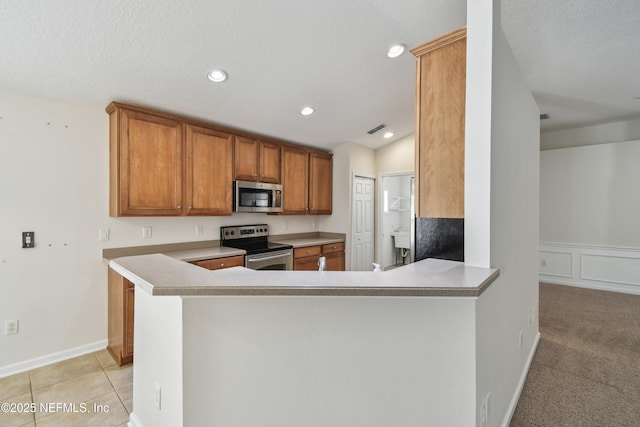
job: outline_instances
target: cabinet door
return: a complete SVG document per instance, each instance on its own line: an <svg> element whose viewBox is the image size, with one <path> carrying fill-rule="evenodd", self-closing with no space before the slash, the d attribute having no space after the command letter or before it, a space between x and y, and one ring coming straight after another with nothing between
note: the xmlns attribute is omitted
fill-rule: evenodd
<svg viewBox="0 0 640 427"><path fill-rule="evenodd" d="M308 184L309 180L308 165L309 152L305 150L293 147L283 146L281 150L281 162L283 193L283 214L306 214L308 209Z"/></svg>
<svg viewBox="0 0 640 427"><path fill-rule="evenodd" d="M258 181L259 165L258 161L259 155L259 149L257 140L239 136L236 136L234 144L235 166L235 171L234 175L236 180L254 181Z"/></svg>
<svg viewBox="0 0 640 427"><path fill-rule="evenodd" d="M141 112L122 109L111 113L111 162L112 188L110 212L111 216L162 215L180 215L183 201L183 147L182 126L179 121ZM120 117L120 133L114 130Z"/></svg>
<svg viewBox="0 0 640 427"><path fill-rule="evenodd" d="M280 163L281 159L280 146L277 144L268 142L260 141L259 145L260 181L270 183L280 183L281 169L281 165Z"/></svg>
<svg viewBox="0 0 640 427"><path fill-rule="evenodd" d="M344 252L332 252L324 255L326 258L327 271L345 271L345 256Z"/></svg>
<svg viewBox="0 0 640 427"><path fill-rule="evenodd" d="M318 261L319 257L310 257L306 258L294 259L294 271L318 271L319 269Z"/></svg>
<svg viewBox="0 0 640 427"><path fill-rule="evenodd" d="M466 30L462 29L412 50L418 57L417 137L416 152L416 216L421 217L446 218L464 218L464 170L466 59Z"/></svg>
<svg viewBox="0 0 640 427"><path fill-rule="evenodd" d="M191 215L232 215L232 183L233 135L202 127L187 125L186 133L187 159L186 163L187 173L187 201L186 214Z"/></svg>
<svg viewBox="0 0 640 427"><path fill-rule="evenodd" d="M215 270L237 266L244 266L244 255L237 255L239 256L225 257L206 260L196 261L192 262L198 266L211 270Z"/></svg>
<svg viewBox="0 0 640 427"><path fill-rule="evenodd" d="M332 214L332 155L323 154L311 152L309 159L309 213L314 215L323 214Z"/></svg>
<svg viewBox="0 0 640 427"><path fill-rule="evenodd" d="M134 328L134 311L135 291L135 287L133 283L125 279L124 280L124 327L123 354L123 358L133 358Z"/></svg>

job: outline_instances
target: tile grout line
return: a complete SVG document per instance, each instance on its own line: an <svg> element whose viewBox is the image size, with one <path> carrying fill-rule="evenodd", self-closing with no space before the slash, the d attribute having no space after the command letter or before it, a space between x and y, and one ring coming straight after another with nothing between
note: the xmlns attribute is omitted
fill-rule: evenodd
<svg viewBox="0 0 640 427"><path fill-rule="evenodd" d="M31 378L31 374L32 370L29 370L28 373L29 382L29 386L31 398L31 403L35 405L35 402L33 392L33 387ZM34 427L37 427L36 418L36 411L33 411L31 415L33 419Z"/></svg>
<svg viewBox="0 0 640 427"><path fill-rule="evenodd" d="M106 372L105 368L100 362L95 355L93 356L97 358L96 359L103 372L110 384L118 399L127 413L129 416L130 414L125 404L108 374Z"/></svg>

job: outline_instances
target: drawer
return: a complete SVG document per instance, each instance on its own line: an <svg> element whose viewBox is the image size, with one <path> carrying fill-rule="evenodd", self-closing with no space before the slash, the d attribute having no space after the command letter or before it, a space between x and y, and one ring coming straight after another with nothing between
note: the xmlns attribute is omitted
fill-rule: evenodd
<svg viewBox="0 0 640 427"><path fill-rule="evenodd" d="M225 257L198 261L194 261L193 264L210 270L214 270L231 267L240 266L244 266L244 255L237 255L239 256Z"/></svg>
<svg viewBox="0 0 640 427"><path fill-rule="evenodd" d="M320 246L310 246L308 247L295 248L294 251L294 259L302 258L306 257L315 256L320 256L322 252L322 247Z"/></svg>
<svg viewBox="0 0 640 427"><path fill-rule="evenodd" d="M322 253L325 254L336 252L343 252L344 250L344 242L339 242L341 243L326 244L322 246Z"/></svg>

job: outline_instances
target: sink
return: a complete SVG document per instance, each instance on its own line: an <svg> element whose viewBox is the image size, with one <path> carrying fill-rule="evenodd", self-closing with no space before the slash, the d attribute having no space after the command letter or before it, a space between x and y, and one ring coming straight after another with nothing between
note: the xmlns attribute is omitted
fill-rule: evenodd
<svg viewBox="0 0 640 427"><path fill-rule="evenodd" d="M397 231L399 232L395 232L391 233L394 239L394 244L396 248L410 249L410 233L405 231Z"/></svg>

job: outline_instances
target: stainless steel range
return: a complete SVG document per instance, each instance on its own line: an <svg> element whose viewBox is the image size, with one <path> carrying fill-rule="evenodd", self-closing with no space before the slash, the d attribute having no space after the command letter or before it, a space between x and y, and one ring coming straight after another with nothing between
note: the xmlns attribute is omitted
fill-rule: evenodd
<svg viewBox="0 0 640 427"><path fill-rule="evenodd" d="M290 245L268 242L269 228L267 224L257 224L255 225L233 226L221 227L221 246L231 247L245 250L247 254L245 258L245 267L257 270L293 270L293 247Z"/></svg>

